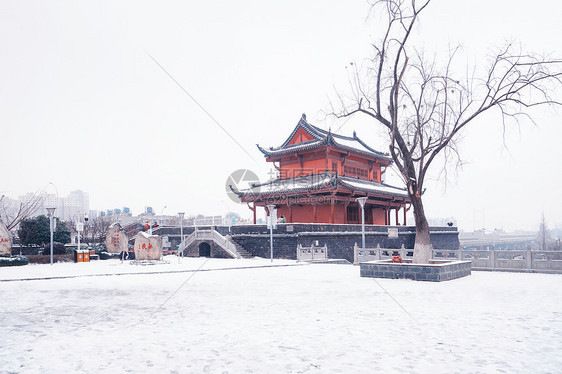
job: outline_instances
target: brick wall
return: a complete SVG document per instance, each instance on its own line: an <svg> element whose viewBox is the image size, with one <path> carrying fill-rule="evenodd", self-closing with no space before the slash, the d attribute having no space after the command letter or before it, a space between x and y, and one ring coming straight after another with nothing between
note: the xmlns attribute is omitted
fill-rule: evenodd
<svg viewBox="0 0 562 374"><path fill-rule="evenodd" d="M296 259L296 249L298 244L305 246L315 245L328 247L328 257L334 259L345 259L353 263L353 248L355 243L362 245L361 225L298 224L280 224L273 234L274 250L274 258ZM233 226L230 234L233 240L254 256L269 257L270 253L269 238L269 231L265 225L251 225L247 226ZM401 226L391 227L398 229L398 238L388 238L388 226L365 226L366 236L365 234L366 247L375 247L379 245L383 248L400 248L403 244L406 249L413 249L415 238L415 227ZM453 227L440 227L432 228L431 240L435 249L459 249L458 231Z"/></svg>
<svg viewBox="0 0 562 374"><path fill-rule="evenodd" d="M353 263L353 249L355 242L361 247L361 225L315 224L279 224L273 233L274 251L274 258L296 259L296 251L297 245L310 246L314 244L320 246L327 246L329 259L345 259ZM230 227L224 226L215 228L223 235L230 235L232 240L254 256L269 258L270 254L269 231L265 225L240 225ZM413 249L415 238L415 227L409 226L390 226L366 225L366 247L394 248L399 249L403 244L406 249ZM435 249L459 249L458 230L454 227L436 227L431 229L431 241ZM168 236L173 250L180 242L180 227L164 227L157 230L153 234ZM212 242L211 247L211 256L222 257L227 255L218 247L214 248ZM389 238L388 233L389 227L398 230L398 238ZM187 251L189 255L198 256L198 246L191 246ZM184 236L186 237L194 231L194 227L184 227Z"/></svg>

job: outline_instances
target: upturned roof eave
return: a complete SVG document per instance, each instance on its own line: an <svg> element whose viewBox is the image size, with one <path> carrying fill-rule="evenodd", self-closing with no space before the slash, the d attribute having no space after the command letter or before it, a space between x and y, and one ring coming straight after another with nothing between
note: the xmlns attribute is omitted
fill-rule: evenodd
<svg viewBox="0 0 562 374"><path fill-rule="evenodd" d="M281 157L285 155L297 152L303 152L325 147L328 147L327 143L315 141L305 146L303 143L298 143L298 146L290 148L279 149L273 150L266 150L258 145L258 147L265 157ZM350 152L366 158L380 160L390 164L392 162L392 158L388 156L375 153L367 152L356 148L350 147L334 142L329 147L333 148L333 149L345 152ZM303 144L303 146L299 145Z"/></svg>
<svg viewBox="0 0 562 374"><path fill-rule="evenodd" d="M340 192L346 192L352 195L357 192L361 192L371 196L386 199L394 199L398 198L408 203L409 199L406 191L397 187L383 184L379 182L375 182L363 180L357 180L364 184L372 184L372 188L351 185L345 181L349 177L338 177L333 174L328 174L332 177L327 181L317 186L304 186L296 188L282 188L271 191L237 191L242 202L251 202L264 197L269 197L278 195L295 194L297 195L306 192L313 194ZM288 178L274 181L273 183L289 183L296 178ZM396 191L385 191L377 190L377 187L396 189ZM271 185L271 183L256 186L255 188ZM300 179L307 177L296 177ZM336 182L334 185L334 179Z"/></svg>
<svg viewBox="0 0 562 374"><path fill-rule="evenodd" d="M297 151L312 149L319 146L330 143L330 145L335 144L342 150L356 152L363 155L367 155L372 158L374 157L387 162L392 162L391 158L383 153L374 149L369 146L354 133L352 137L332 133L331 131L326 131L311 124L306 121L306 117L303 113L303 115L291 133L283 143L278 147L266 149L257 144L258 149L263 153L265 157L270 157L281 156L287 153L291 153ZM301 128L315 139L306 142L288 145ZM356 147L351 147L338 143L338 139L342 141L346 141L357 142L367 150L362 150ZM311 143L311 147L298 148L302 143Z"/></svg>

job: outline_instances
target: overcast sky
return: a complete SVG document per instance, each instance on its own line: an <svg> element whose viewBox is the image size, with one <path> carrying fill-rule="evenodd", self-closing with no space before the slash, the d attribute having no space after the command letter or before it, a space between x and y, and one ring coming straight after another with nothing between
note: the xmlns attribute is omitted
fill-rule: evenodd
<svg viewBox="0 0 562 374"><path fill-rule="evenodd" d="M250 217L250 210L227 199L224 182L232 171L243 168L254 170L263 181L268 178L269 167L255 145L278 146L286 139L304 111L312 124L325 128L341 126L322 115L336 89L348 90L346 65L371 56L370 43L379 36L376 18L367 19L369 5L363 0L335 1L288 1L280 2L258 1L130 1L84 2L0 1L0 122L2 131L0 193L13 197L42 188L54 194L53 183L61 196L79 188L89 193L91 208L100 210L127 207L137 214L150 205L159 213L220 214L233 210ZM523 125L507 133L504 146L499 116L488 115L464 133L461 148L465 166L455 177L430 183L424 199L428 217L456 217L461 229L492 228L537 230L542 211L551 227L562 224L562 177L560 171L562 129L559 117L562 110L546 109L534 113L539 126ZM562 56L561 4L551 1L475 0L468 2L434 0L414 32L417 43L429 53L445 51L449 45L463 44L467 63L484 63L487 52L513 39L527 50ZM360 137L384 152L388 148L376 124L353 118L338 131L350 135L355 129ZM150 56L184 87L188 95L166 74ZM221 125L215 123L201 106Z"/></svg>

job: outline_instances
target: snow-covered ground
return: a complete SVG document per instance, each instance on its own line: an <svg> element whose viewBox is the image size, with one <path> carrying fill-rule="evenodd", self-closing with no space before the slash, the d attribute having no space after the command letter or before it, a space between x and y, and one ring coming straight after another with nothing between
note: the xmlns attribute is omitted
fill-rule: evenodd
<svg viewBox="0 0 562 374"><path fill-rule="evenodd" d="M271 266L271 259L257 258L246 260L191 258L178 259L175 255L164 256L163 262L141 263L137 265L132 261L109 260L97 261L92 261L88 263L56 263L52 265L41 265L33 264L23 267L6 267L0 268L0 281L7 281L23 279L27 280L51 278L95 276L116 275L123 275L135 273L163 273L186 272L201 270L225 269L245 267L252 267ZM296 261L276 259L272 266L296 265Z"/></svg>
<svg viewBox="0 0 562 374"><path fill-rule="evenodd" d="M169 264L135 266L113 260L79 264L34 265L0 269L0 372L31 373L153 372L158 373L380 373L397 372L428 373L505 372L541 373L562 371L562 275L476 272L469 277L441 283L359 278L359 268L351 265L311 265L268 267L269 259L231 260L185 258L180 265L172 256ZM19 278L56 277L65 275L75 276L61 279L12 281ZM274 265L297 265L292 261L274 260ZM77 276L82 275L111 274L106 276ZM199 268L210 271L190 272Z"/></svg>

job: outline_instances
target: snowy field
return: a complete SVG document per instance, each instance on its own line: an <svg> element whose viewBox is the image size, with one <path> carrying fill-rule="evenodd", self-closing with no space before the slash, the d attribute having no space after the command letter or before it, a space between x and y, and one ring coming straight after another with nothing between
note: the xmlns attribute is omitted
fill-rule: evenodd
<svg viewBox="0 0 562 374"><path fill-rule="evenodd" d="M232 260L185 258L180 265L175 257L168 257L169 264L135 266L113 260L76 264L34 265L0 269L0 373L144 373L457 373L562 373L562 275L474 272L470 277L442 283L360 278L359 268L351 265L306 265L269 267L268 259ZM60 277L67 275L71 278L16 281L22 278ZM276 260L273 265L297 265L292 261Z"/></svg>

